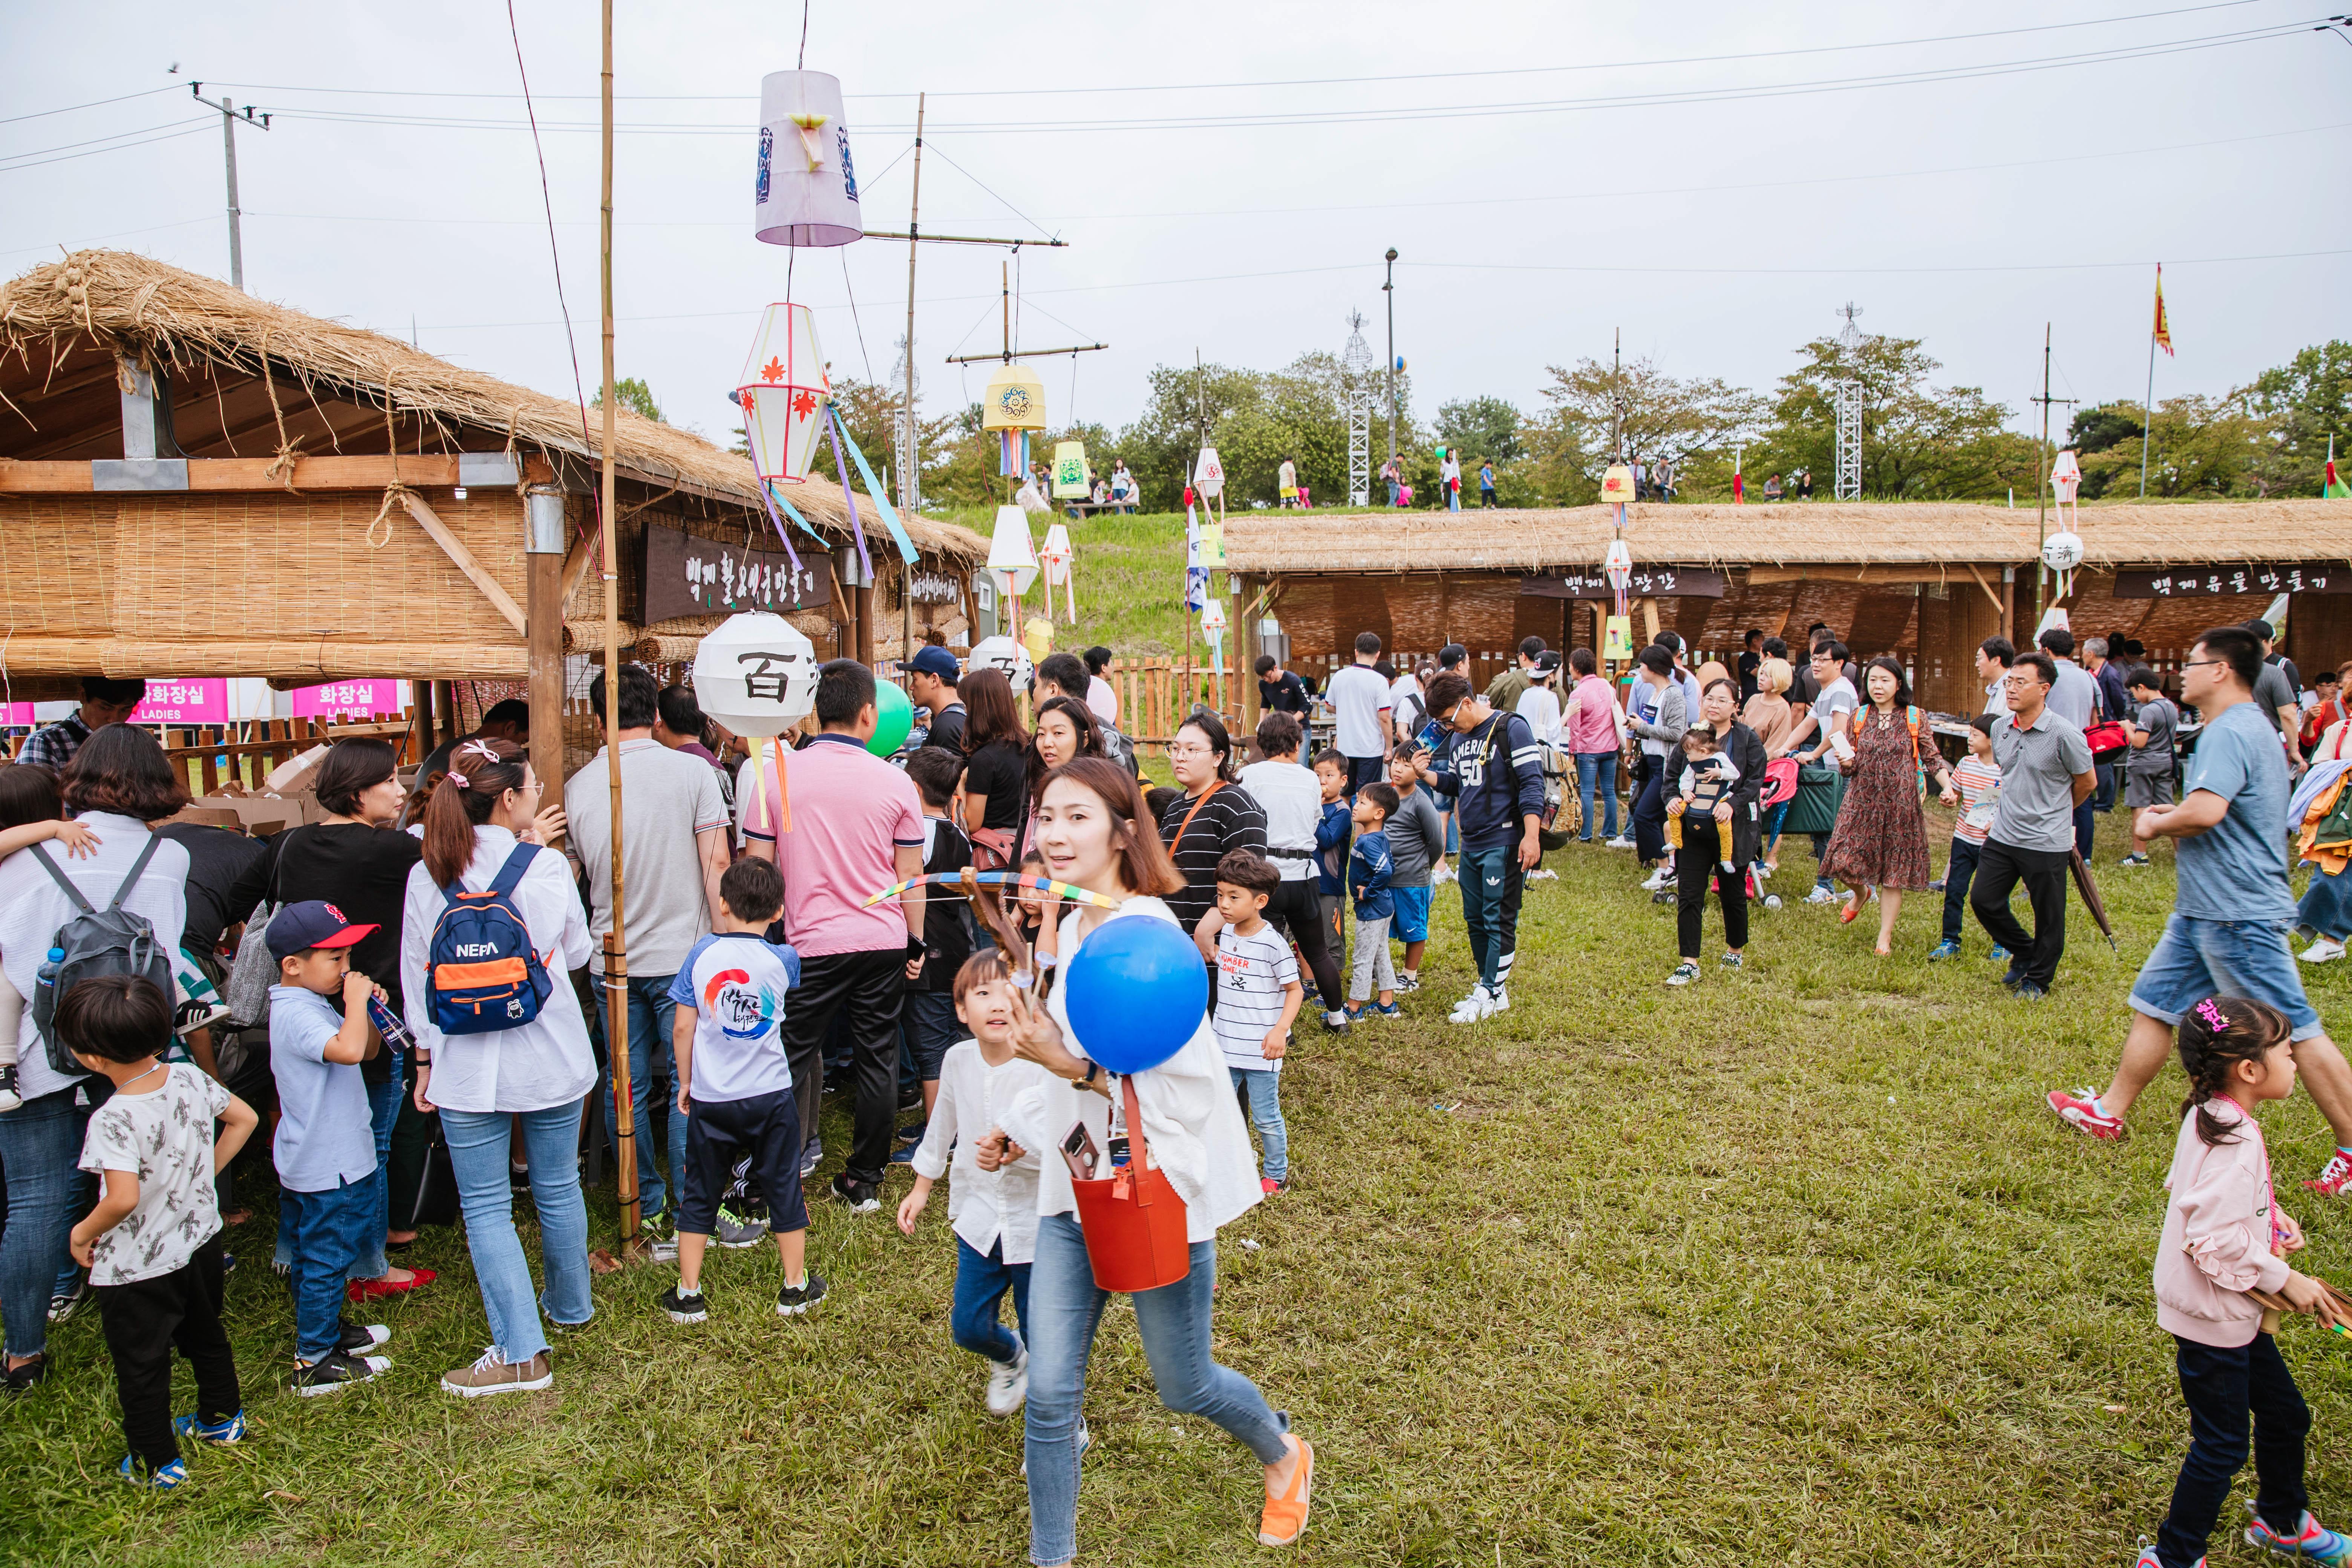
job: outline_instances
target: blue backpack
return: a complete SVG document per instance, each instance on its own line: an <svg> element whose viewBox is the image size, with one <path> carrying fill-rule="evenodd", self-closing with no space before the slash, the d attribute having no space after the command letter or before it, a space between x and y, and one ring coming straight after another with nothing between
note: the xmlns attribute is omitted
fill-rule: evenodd
<svg viewBox="0 0 2352 1568"><path fill-rule="evenodd" d="M520 843L485 891L468 893L458 881L444 889L448 903L436 923L428 949L426 973L434 1027L446 1036L461 1036L516 1028L534 1021L551 991L551 981L535 951L525 922L511 896L529 866L536 847Z"/></svg>

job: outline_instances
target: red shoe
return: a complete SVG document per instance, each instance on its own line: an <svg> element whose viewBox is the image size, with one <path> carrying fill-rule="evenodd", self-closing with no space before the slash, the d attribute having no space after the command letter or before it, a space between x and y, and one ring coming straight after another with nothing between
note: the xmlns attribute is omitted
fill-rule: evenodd
<svg viewBox="0 0 2352 1568"><path fill-rule="evenodd" d="M2095 1103L2095 1091L2087 1087L2074 1093L2053 1090L2045 1098L2052 1110L2068 1123L2085 1134L2103 1140L2116 1140L2124 1136L2125 1125L2121 1118L2103 1113Z"/></svg>
<svg viewBox="0 0 2352 1568"><path fill-rule="evenodd" d="M1269 1197L1286 1191L1290 1184L1286 1177L1279 1181L1270 1178L1261 1177L1262 1195Z"/></svg>
<svg viewBox="0 0 2352 1568"><path fill-rule="evenodd" d="M412 1278L405 1281L391 1281L383 1279L352 1280L347 1286L347 1300L354 1304L413 1290L432 1282L437 1276L435 1270L419 1268L411 1270Z"/></svg>
<svg viewBox="0 0 2352 1568"><path fill-rule="evenodd" d="M2304 1184L2307 1189L2325 1196L2346 1196L2347 1187L2352 1187L2352 1157L2339 1147L2335 1152L2318 1177Z"/></svg>
<svg viewBox="0 0 2352 1568"><path fill-rule="evenodd" d="M1839 916L1840 924L1850 924L1857 918L1860 911L1861 902L1858 894L1849 893Z"/></svg>

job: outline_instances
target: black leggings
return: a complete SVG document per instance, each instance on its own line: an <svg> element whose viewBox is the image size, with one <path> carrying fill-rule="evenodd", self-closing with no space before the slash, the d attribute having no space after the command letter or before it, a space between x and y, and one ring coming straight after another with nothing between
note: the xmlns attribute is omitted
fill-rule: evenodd
<svg viewBox="0 0 2352 1568"><path fill-rule="evenodd" d="M1695 961L1700 954L1704 907L1710 879L1714 881L1722 906L1726 946L1734 951L1745 948L1748 935L1745 868L1721 872L1718 862L1724 858L1722 827L1709 816L1684 816L1683 846L1675 859L1678 899L1677 918L1679 955Z"/></svg>
<svg viewBox="0 0 2352 1568"><path fill-rule="evenodd" d="M1328 927L1322 914L1316 877L1283 880L1265 909L1263 917L1286 933L1296 944L1312 973L1326 1013L1342 1010L1344 994L1340 975L1326 938Z"/></svg>

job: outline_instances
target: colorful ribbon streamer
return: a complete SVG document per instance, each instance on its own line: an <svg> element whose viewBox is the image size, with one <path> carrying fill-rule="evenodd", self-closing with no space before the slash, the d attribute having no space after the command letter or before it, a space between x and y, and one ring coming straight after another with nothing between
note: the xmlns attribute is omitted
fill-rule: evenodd
<svg viewBox="0 0 2352 1568"><path fill-rule="evenodd" d="M776 510L777 498L772 495L769 482L761 480L759 487L763 499L767 503L767 511L772 524L785 550L796 574L803 569L801 561L787 536Z"/></svg>
<svg viewBox="0 0 2352 1568"><path fill-rule="evenodd" d="M772 482L770 486L775 502L781 505L785 514L790 517L822 547L829 552L831 545L819 531L795 509L787 497L781 490L773 490Z"/></svg>
<svg viewBox="0 0 2352 1568"><path fill-rule="evenodd" d="M1120 907L1116 900L1064 882L1013 872L993 871L976 874L973 879L980 885L1043 892L1066 900L1113 910ZM962 872L929 873L903 881L869 898L861 907L872 907L921 885L962 886Z"/></svg>
<svg viewBox="0 0 2352 1568"><path fill-rule="evenodd" d="M828 404L827 412L829 418L827 433L832 441L840 482L864 578L870 583L874 576L871 560L848 476L846 461L844 453L845 438L839 434L837 416Z"/></svg>
<svg viewBox="0 0 2352 1568"><path fill-rule="evenodd" d="M918 552L870 465L855 441L849 437L835 405L829 408L835 426L839 431L851 457L901 555L902 563L911 565L917 562Z"/></svg>

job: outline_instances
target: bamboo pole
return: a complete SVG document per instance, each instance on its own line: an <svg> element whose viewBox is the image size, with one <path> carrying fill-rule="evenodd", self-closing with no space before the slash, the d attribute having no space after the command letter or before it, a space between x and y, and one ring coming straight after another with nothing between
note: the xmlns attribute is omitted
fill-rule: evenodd
<svg viewBox="0 0 2352 1568"><path fill-rule="evenodd" d="M915 140L908 236L908 276L904 399L907 441L902 457L898 485L901 510L912 517L919 471L919 435L915 408L915 289L919 235L919 183L927 94L919 93L918 120ZM903 597L901 662L910 659L913 652L911 625L911 580Z"/></svg>
<svg viewBox="0 0 2352 1568"><path fill-rule="evenodd" d="M600 514L604 590L605 707L604 721L610 800L612 931L604 940L608 1060L613 1088L614 1124L624 1255L635 1244L641 1224L629 1063L623 846L623 792L618 718L621 652L618 616L619 580L616 548L614 292L613 279L614 214L614 0L603 0L600 266L602 331L602 414Z"/></svg>

